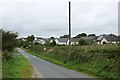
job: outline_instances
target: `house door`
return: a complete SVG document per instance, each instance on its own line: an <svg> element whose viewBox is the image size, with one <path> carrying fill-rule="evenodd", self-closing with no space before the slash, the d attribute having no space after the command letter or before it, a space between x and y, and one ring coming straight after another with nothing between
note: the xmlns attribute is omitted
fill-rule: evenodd
<svg viewBox="0 0 120 80"><path fill-rule="evenodd" d="M103 42L103 44L106 44L106 42Z"/></svg>

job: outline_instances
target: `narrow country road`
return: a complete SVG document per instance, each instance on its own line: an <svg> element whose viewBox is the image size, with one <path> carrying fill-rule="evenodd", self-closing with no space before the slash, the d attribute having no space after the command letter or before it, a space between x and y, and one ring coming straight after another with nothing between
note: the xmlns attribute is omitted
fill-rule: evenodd
<svg viewBox="0 0 120 80"><path fill-rule="evenodd" d="M67 69L67 68L62 67L55 64L49 62L45 60L41 59L37 57L27 53L21 49L19 48L18 47L18 51L29 60L37 72L37 76L38 74L37 78L89 78L91 77L82 74L76 71ZM94 79L89 79L92 80Z"/></svg>

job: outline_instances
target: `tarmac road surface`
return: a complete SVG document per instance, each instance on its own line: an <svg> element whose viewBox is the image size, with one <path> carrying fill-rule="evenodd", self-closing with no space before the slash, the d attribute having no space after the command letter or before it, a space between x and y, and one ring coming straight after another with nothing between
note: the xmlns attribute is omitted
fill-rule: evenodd
<svg viewBox="0 0 120 80"><path fill-rule="evenodd" d="M37 78L89 78L90 80L94 80L92 78L79 72L65 68L60 66L47 61L37 57L33 55L29 54L22 50L23 49L18 48L18 51L30 61L37 73Z"/></svg>

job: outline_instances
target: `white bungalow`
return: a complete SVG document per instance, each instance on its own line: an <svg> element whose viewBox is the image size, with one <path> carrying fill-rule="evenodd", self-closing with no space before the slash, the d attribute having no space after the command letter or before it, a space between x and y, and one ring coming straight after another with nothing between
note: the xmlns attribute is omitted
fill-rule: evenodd
<svg viewBox="0 0 120 80"><path fill-rule="evenodd" d="M118 41L118 37L114 35L102 35L98 37L96 41L97 41L98 44L116 44Z"/></svg>
<svg viewBox="0 0 120 80"><path fill-rule="evenodd" d="M70 39L71 45L77 45L80 39L81 38L72 38ZM68 38L67 45L69 45L69 40Z"/></svg>
<svg viewBox="0 0 120 80"><path fill-rule="evenodd" d="M45 44L46 42L43 38L39 37L36 37L34 41L33 39L33 44L37 44L35 43L40 44Z"/></svg>
<svg viewBox="0 0 120 80"><path fill-rule="evenodd" d="M68 38L56 38L55 40L56 44L61 45L67 45Z"/></svg>

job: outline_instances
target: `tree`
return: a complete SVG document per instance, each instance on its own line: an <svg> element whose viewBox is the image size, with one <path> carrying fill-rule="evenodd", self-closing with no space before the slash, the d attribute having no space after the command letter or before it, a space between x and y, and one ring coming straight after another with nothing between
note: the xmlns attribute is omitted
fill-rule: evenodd
<svg viewBox="0 0 120 80"><path fill-rule="evenodd" d="M35 38L34 35L30 35L32 36L28 36L27 39L31 44Z"/></svg>
<svg viewBox="0 0 120 80"><path fill-rule="evenodd" d="M62 38L69 38L69 35L67 34L64 35L59 37Z"/></svg>
<svg viewBox="0 0 120 80"><path fill-rule="evenodd" d="M25 41L21 39L18 39L17 41L18 47L22 47L25 48L29 46L30 43L31 42L27 40Z"/></svg>
<svg viewBox="0 0 120 80"><path fill-rule="evenodd" d="M11 58L11 53L13 50L17 45L17 39L16 39L18 35L16 31L16 33L10 31L6 31L1 29L0 32L1 33L3 34L1 36L0 34L0 38L2 38L2 42L1 40L2 44L2 57L7 60Z"/></svg>
<svg viewBox="0 0 120 80"><path fill-rule="evenodd" d="M56 39L53 37L51 37L51 39Z"/></svg>
<svg viewBox="0 0 120 80"><path fill-rule="evenodd" d="M12 52L13 50L17 45L17 39L16 39L18 35L19 34L8 31L5 31L1 29L0 31L2 32L2 50L6 50Z"/></svg>
<svg viewBox="0 0 120 80"><path fill-rule="evenodd" d="M78 38L85 37L88 35L86 33L83 33L79 34L75 37L73 38Z"/></svg>
<svg viewBox="0 0 120 80"><path fill-rule="evenodd" d="M90 34L87 36L97 36L94 34Z"/></svg>

